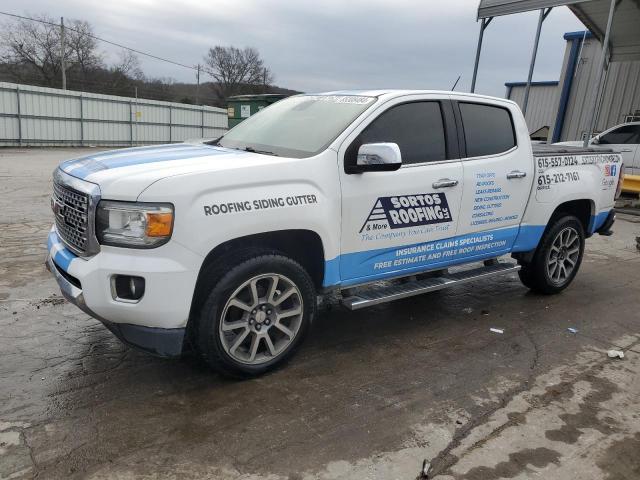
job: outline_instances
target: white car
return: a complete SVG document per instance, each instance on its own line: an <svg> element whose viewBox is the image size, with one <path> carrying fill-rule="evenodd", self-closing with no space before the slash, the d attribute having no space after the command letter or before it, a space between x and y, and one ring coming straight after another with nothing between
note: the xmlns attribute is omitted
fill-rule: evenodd
<svg viewBox="0 0 640 480"><path fill-rule="evenodd" d="M103 323L123 341L157 355L175 356L192 347L213 367L231 375L257 376L288 359L304 339L317 313L318 295L341 290L345 308L358 309L458 284L518 271L525 286L545 294L560 292L571 283L580 266L586 238L595 233L608 234L614 221L614 196L619 185L621 155L608 149L532 146L525 121L517 105L509 100L454 92L381 90L335 92L291 97L271 105L214 141L123 149L63 162L55 171L52 201L55 223L49 235L47 264L66 298ZM517 262L500 262L496 259L509 253Z"/></svg>
<svg viewBox="0 0 640 480"><path fill-rule="evenodd" d="M589 143L591 145L600 145L609 147L621 153L623 157L624 169L624 173L630 175L640 175L640 122L630 122L617 125L593 137ZM570 142L559 142L554 145L575 146L583 146L583 141L574 141Z"/></svg>

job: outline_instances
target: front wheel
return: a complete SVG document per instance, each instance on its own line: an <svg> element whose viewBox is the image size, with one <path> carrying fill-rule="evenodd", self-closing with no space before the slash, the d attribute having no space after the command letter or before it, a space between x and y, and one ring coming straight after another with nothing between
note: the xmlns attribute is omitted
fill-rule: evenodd
<svg viewBox="0 0 640 480"><path fill-rule="evenodd" d="M316 313L316 293L309 275L298 263L284 256L269 254L246 259L237 263L217 282L202 308L198 324L198 349L207 362L214 368L228 375L244 377L257 376L280 365L293 354L304 338Z"/></svg>
<svg viewBox="0 0 640 480"><path fill-rule="evenodd" d="M585 238L584 229L581 222L574 216L565 216L554 221L550 228L545 232L535 253L532 262L523 265L519 273L520 278L524 285L537 292L545 294L555 294L565 289L574 279L578 271L584 254Z"/></svg>

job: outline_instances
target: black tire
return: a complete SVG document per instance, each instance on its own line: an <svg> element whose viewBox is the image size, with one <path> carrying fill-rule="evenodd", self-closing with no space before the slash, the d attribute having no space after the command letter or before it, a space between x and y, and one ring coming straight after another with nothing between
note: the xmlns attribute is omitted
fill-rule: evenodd
<svg viewBox="0 0 640 480"><path fill-rule="evenodd" d="M585 238L584 228L579 219L571 215L556 218L543 235L531 262L523 264L519 274L520 279L525 286L538 293L545 294L557 294L569 286L578 272L584 254ZM568 241L576 236L570 248L558 249L559 237L562 233ZM558 270L564 268L564 276ZM576 249L575 253L570 253ZM562 263L563 267L558 266Z"/></svg>
<svg viewBox="0 0 640 480"><path fill-rule="evenodd" d="M216 267L216 271L225 273L220 275L211 284L211 289L200 310L193 334L197 350L208 365L224 375L239 378L247 378L261 375L281 365L291 357L303 341L308 332L317 312L317 298L314 285L310 277L301 265L286 256L265 251L254 250L246 253L242 256ZM273 320L266 324L265 313L257 312L263 316L262 320L252 313L241 310L231 312L233 305L227 306L242 285L257 278L257 290L264 292L264 283L270 279L264 278L269 274L275 274L281 283L288 281L298 289L291 297L301 298L297 308L303 313L294 316L297 323L295 335L291 341L279 329L280 320ZM238 327L241 331L235 339L239 340L244 332L248 331L246 342L251 342L253 338L262 336L262 340L257 340L260 348L268 349L276 344L271 337L268 344L264 336L283 334L280 343L289 342L278 354L269 359L266 351L260 364L251 364L234 357L230 352L228 336L236 332L222 332L221 322L230 325L235 323L222 318L224 313L226 317L230 312L241 317L236 322L247 322L247 326ZM250 357L252 344L246 346L244 341L236 350L236 357L246 348L246 355ZM257 333L258 319L263 330ZM274 285L274 295L279 293ZM273 307L274 311L280 307ZM253 321L249 327L249 320Z"/></svg>

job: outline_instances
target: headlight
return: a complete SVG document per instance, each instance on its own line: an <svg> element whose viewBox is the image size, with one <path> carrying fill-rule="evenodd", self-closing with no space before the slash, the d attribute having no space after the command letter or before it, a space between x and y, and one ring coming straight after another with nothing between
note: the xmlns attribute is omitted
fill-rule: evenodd
<svg viewBox="0 0 640 480"><path fill-rule="evenodd" d="M97 209L96 220L96 234L100 244L115 246L135 248L154 248L167 242L170 238L172 233L174 212L172 204L135 203L112 201L100 201Z"/></svg>

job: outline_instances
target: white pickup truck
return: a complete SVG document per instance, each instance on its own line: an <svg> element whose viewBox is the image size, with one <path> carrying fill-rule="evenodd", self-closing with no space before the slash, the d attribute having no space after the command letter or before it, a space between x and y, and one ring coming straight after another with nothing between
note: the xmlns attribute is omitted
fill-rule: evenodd
<svg viewBox="0 0 640 480"><path fill-rule="evenodd" d="M633 175L640 175L640 122L628 122L610 128L593 137L589 142L590 145L595 145L606 146L622 154L622 159L625 168L622 174ZM583 141L568 141L556 143L553 145L570 146L583 146Z"/></svg>
<svg viewBox="0 0 640 480"><path fill-rule="evenodd" d="M613 206L622 165L620 154L603 148L582 149L548 146L533 151L524 119L515 102L490 97L450 92L381 90L334 92L290 97L262 110L216 140L116 150L64 162L54 171L52 205L55 223L49 235L47 264L66 298L103 323L124 342L161 356L177 356L192 347L213 367L230 375L251 376L263 373L286 360L302 342L316 315L319 295L341 290L343 305L356 309L517 270L525 286L545 294L560 292L571 283L580 266L586 238L595 233L609 234L614 219ZM512 263L497 260L508 253L517 261Z"/></svg>

